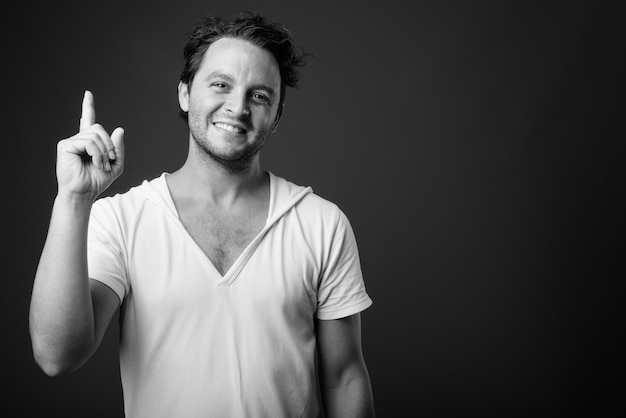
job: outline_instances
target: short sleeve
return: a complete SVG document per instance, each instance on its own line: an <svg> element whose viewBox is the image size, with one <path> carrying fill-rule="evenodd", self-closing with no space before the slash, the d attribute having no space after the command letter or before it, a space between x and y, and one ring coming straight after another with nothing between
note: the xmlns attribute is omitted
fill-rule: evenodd
<svg viewBox="0 0 626 418"><path fill-rule="evenodd" d="M372 301L366 292L356 240L351 226L345 214L337 208L338 215L336 225L332 233L328 247L325 252L325 259L317 292L318 300L316 315L317 319L326 320L339 319L363 311L371 305Z"/></svg>
<svg viewBox="0 0 626 418"><path fill-rule="evenodd" d="M129 289L124 252L123 240L119 222L112 207L104 198L95 202L91 210L88 232L87 256L89 277L104 284L113 290L122 302Z"/></svg>

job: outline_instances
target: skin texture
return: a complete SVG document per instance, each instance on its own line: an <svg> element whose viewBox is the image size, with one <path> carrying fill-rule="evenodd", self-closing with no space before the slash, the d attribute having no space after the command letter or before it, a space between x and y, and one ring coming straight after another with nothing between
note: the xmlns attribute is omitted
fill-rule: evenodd
<svg viewBox="0 0 626 418"><path fill-rule="evenodd" d="M89 280L87 274L87 228L91 206L98 195L108 187L123 171L124 159L124 130L118 127L110 136L102 126L96 123L94 96L86 90L83 100L79 132L72 137L59 141L57 148L57 175L58 191L54 204L48 233L36 274L31 299L29 322L34 357L44 372L54 376L70 372L81 366L93 353L99 344L110 321L119 304L119 300L112 290L96 281Z"/></svg>
<svg viewBox="0 0 626 418"><path fill-rule="evenodd" d="M279 107L280 76L276 62L270 53L246 41L224 37L209 47L198 72L190 85L178 84L180 109L189 112L189 155L181 168L167 177L168 186L183 224L220 271L225 272L263 224L269 206L269 179L261 169L259 152L277 125L281 114ZM94 98L89 91L84 96L79 133L59 142L57 149L57 170L58 192L53 208L50 226L34 282L30 311L30 329L35 359L45 373L55 376L70 372L84 364L98 347L109 323L120 303L116 294L106 286L87 277L87 232L90 210L95 199L122 173L124 165L124 132L120 127L110 134L96 122ZM336 320L316 321L317 342L320 361L320 384L327 417L370 417L374 415L371 387L361 348L360 314Z"/></svg>
<svg viewBox="0 0 626 418"><path fill-rule="evenodd" d="M319 360L320 384L327 417L375 417L372 389L361 346L361 318L359 313L348 317L334 320L316 320L316 332Z"/></svg>
<svg viewBox="0 0 626 418"><path fill-rule="evenodd" d="M188 112L190 135L197 146L199 157L204 161L210 159L232 172L236 172L248 169L255 165L253 161L269 136L276 128L279 117L278 108L280 89L280 76L277 63L269 52L240 39L224 38L218 40L210 46L205 55L199 70L190 86L181 83L179 87L179 100L182 109ZM232 130L225 129L224 125L229 126Z"/></svg>
<svg viewBox="0 0 626 418"><path fill-rule="evenodd" d="M224 37L210 46L191 85L179 84L179 102L182 110L187 111L190 129L188 158L182 168L168 177L167 181L180 218L190 234L211 260L221 274L225 273L249 243L263 227L269 207L269 179L260 166L259 151L277 125L280 79L277 63L270 53L245 41Z"/></svg>

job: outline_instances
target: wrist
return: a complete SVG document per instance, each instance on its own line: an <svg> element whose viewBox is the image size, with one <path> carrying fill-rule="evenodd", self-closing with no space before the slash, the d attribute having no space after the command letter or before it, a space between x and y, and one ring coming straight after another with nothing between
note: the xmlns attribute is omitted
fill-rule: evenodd
<svg viewBox="0 0 626 418"><path fill-rule="evenodd" d="M68 208L76 210L90 210L93 204L97 197L90 193L84 193L66 192L59 190L55 199L55 205L61 205Z"/></svg>

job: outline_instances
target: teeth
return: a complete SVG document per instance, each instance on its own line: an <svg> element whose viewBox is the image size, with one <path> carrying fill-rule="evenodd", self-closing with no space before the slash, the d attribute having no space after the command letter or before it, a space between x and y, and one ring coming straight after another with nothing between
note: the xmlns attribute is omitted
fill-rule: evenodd
<svg viewBox="0 0 626 418"><path fill-rule="evenodd" d="M243 133L246 132L242 129L238 128L234 126L223 123L216 122L214 125L219 128L230 132L239 133Z"/></svg>

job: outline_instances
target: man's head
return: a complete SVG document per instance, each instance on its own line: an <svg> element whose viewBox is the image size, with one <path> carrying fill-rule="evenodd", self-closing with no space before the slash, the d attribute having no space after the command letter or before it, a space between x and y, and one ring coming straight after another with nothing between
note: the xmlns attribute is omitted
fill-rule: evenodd
<svg viewBox="0 0 626 418"><path fill-rule="evenodd" d="M298 67L304 65L305 54L298 52L290 32L281 24L269 21L262 16L249 12L245 12L229 22L217 17L207 17L194 27L189 34L187 43L184 49L184 67L180 77L180 82L191 86L202 62L204 56L209 46L219 39L228 37L247 41L270 52L277 61L281 80L279 106L277 118L281 115L285 99L286 87L297 87L299 80ZM188 120L187 112L181 111L180 115L184 120Z"/></svg>
<svg viewBox="0 0 626 418"><path fill-rule="evenodd" d="M245 170L258 160L257 156L270 134L275 130L281 115L286 86L296 87L298 79L296 67L303 64L302 55L297 54L289 33L280 25L267 22L264 18L254 15L242 15L228 24L217 18L209 18L195 28L185 49L186 64L179 85L178 92L181 114L188 123L191 143L190 153L203 160L207 158L234 172Z"/></svg>

